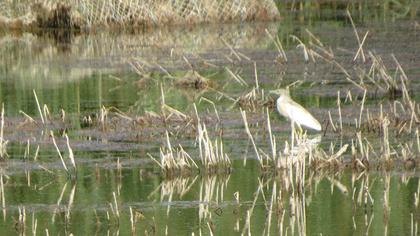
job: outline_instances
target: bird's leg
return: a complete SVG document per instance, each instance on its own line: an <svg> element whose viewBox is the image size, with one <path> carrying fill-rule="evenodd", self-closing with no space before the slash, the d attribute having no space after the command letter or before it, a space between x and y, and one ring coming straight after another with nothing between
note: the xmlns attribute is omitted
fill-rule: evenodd
<svg viewBox="0 0 420 236"><path fill-rule="evenodd" d="M301 139L304 133L304 131L301 126L302 125L297 124L297 125L299 129L299 133L297 133L298 135L298 140Z"/></svg>
<svg viewBox="0 0 420 236"><path fill-rule="evenodd" d="M294 121L291 121L291 140L292 138L291 143L291 152L292 154L292 150L294 149L294 145L295 137L294 139L295 133L295 126Z"/></svg>
<svg viewBox="0 0 420 236"><path fill-rule="evenodd" d="M302 129L302 128L299 124L299 137L298 135L299 139L297 140L300 140L301 143L306 134L306 130Z"/></svg>

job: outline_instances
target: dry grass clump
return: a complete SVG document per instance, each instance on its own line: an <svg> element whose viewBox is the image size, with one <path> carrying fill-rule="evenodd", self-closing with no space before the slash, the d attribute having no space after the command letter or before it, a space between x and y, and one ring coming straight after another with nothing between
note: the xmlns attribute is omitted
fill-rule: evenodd
<svg viewBox="0 0 420 236"><path fill-rule="evenodd" d="M160 161L158 161L149 154L149 157L153 159L160 167L166 177L170 177L182 175L187 175L191 173L194 167L199 168L194 161L187 152L183 149L181 145L177 148L172 148L169 138L168 132L166 132L166 147L160 149Z"/></svg>
<svg viewBox="0 0 420 236"><path fill-rule="evenodd" d="M39 119L35 119L24 112L20 111L23 117L17 118L10 118L7 123L8 131L5 135L4 130L5 123L4 112L4 106L2 106L0 121L0 159L3 160L8 156L7 151L7 145L9 140L12 142L22 144L26 140L26 148L22 158L28 159L30 155L31 145L33 142L37 148L33 156L33 160L37 161L40 151L43 146L54 146L61 161L63 167L70 178L76 178L77 169L75 157L73 150L70 144L70 140L66 132L68 127L66 123L66 114L64 110L61 110L59 118L50 113L48 106L45 104L41 105L38 99L37 93L33 89L34 98L39 114ZM66 145L66 156L71 164L71 168L68 167L64 158L62 146ZM54 133L60 133L61 140L56 140ZM30 180L28 176L28 184L30 184ZM46 169L50 174L52 172ZM4 137L6 136L8 140Z"/></svg>
<svg viewBox="0 0 420 236"><path fill-rule="evenodd" d="M57 2L53 3L44 1L27 2L22 1L16 4L17 5L21 4L16 13L14 14L7 12L7 10L14 11L15 6L10 6L9 10L6 5L3 9L4 13L0 12L0 25L4 28L29 30L44 29L81 29L83 20L79 17L78 17L71 3L65 2ZM21 15L16 17L11 15Z"/></svg>
<svg viewBox="0 0 420 236"><path fill-rule="evenodd" d="M284 152L278 154L275 165L275 171L288 169L297 165L305 165L309 170L317 172L319 171L324 172L337 173L345 167L345 163L344 156L347 152L349 144L343 144L337 151L332 143L328 151L319 146L321 139L321 135L313 136L308 136L307 134L298 132L294 135L295 140L291 146L286 140L283 151Z"/></svg>
<svg viewBox="0 0 420 236"><path fill-rule="evenodd" d="M35 27L48 28L63 28L72 29L89 28L102 26L109 27L140 28L158 25L189 24L208 22L245 21L256 20L271 20L279 18L279 13L273 0L265 0L257 2L251 0L227 1L194 0L158 1L128 0L115 0L107 1L97 0L43 1L38 1L34 3L27 1L21 1L17 4L7 1L3 4L0 14L0 25L4 25L11 28L31 28Z"/></svg>
<svg viewBox="0 0 420 236"><path fill-rule="evenodd" d="M185 114L174 108L168 105L162 104L160 112L147 111L142 115L137 115L123 112L117 108L113 107L103 107L97 112L83 116L81 120L82 127L87 128L95 128L104 133L117 132L140 130L147 127L154 128L184 128L184 129L193 125L193 118L187 114Z"/></svg>
<svg viewBox="0 0 420 236"><path fill-rule="evenodd" d="M420 156L420 144L418 134L418 127L414 130L410 131L408 126L405 131L406 134L404 142L399 141L401 133L405 126L403 126L399 129L397 129L392 125L388 115L384 115L381 111L380 119L375 121L379 122L376 124L378 131L379 143L379 147L376 145L372 145L368 138L363 136L366 132L361 132L364 130L359 130L356 134L356 139L351 141L351 165L354 170L361 171L372 169L388 170L399 168L407 169L413 168L418 165L418 156Z"/></svg>
<svg viewBox="0 0 420 236"><path fill-rule="evenodd" d="M208 132L205 124L200 121L196 107L194 105L197 116L194 127L196 127L196 144L197 142L201 163L203 168L203 172L210 175L217 174L228 174L231 170L231 162L228 156L224 151L223 141L219 138L211 139ZM192 166L198 168L198 167L190 156L181 146L176 150L172 149L169 139L168 131L166 131L167 148L160 150L161 161L159 162L152 157L159 165L166 176L174 176L186 173L191 173Z"/></svg>
<svg viewBox="0 0 420 236"><path fill-rule="evenodd" d="M271 108L275 107L275 102L274 98L265 95L263 90L255 88L252 89L252 90L240 96L236 99L235 103L239 105L240 108L245 110L254 112L258 110L262 107L267 107Z"/></svg>
<svg viewBox="0 0 420 236"><path fill-rule="evenodd" d="M197 141L199 146L200 156L201 161L205 168L205 171L210 174L219 173L229 173L231 170L231 162L229 157L224 151L224 147L223 142L220 138L216 138L213 140L210 138L205 124L198 123L197 130L198 132L197 137Z"/></svg>
<svg viewBox="0 0 420 236"><path fill-rule="evenodd" d="M254 112L258 110L258 108L267 107L271 108L275 106L275 100L271 97L266 95L264 90L260 88L258 75L257 66L256 62L254 62L254 77L255 83L252 89L246 93L238 97L234 102L234 104L239 104L240 108L245 110ZM245 80L242 79L238 74L234 73L228 68L226 69L234 80L243 86L248 86ZM265 32L274 40L268 30ZM282 50L284 57L286 57L284 52Z"/></svg>
<svg viewBox="0 0 420 236"><path fill-rule="evenodd" d="M216 139L214 141L210 139L208 133L204 124L199 124L198 127L198 136L197 136L202 167L204 172L210 175L217 174L223 174L230 173L231 169L231 163L229 158L223 149L223 141ZM187 152L183 148L180 144L178 148L172 148L169 138L168 132L166 132L166 147L160 149L160 161L157 160L149 154L148 154L160 167L166 177L171 178L178 176L187 176L191 174L194 168L199 170L199 167Z"/></svg>
<svg viewBox="0 0 420 236"><path fill-rule="evenodd" d="M347 152L348 145L343 145L337 152L331 147L328 153L318 146L321 141L321 135L311 136L302 131L292 129L291 139L284 142L284 147L282 151L278 148L279 146L276 140L276 136L272 132L268 109L266 111L267 118L266 127L264 129L268 131L267 135L269 140L267 141L270 145L270 150L268 151L258 148L254 137L249 128L246 112L241 110L241 114L244 122L246 132L250 140L257 158L264 173L265 172L274 172L285 170L290 170L294 168L299 168L299 173L304 172L307 164L314 170L318 170L331 169L338 170L343 162L341 158Z"/></svg>
<svg viewBox="0 0 420 236"><path fill-rule="evenodd" d="M181 78L175 80L174 84L176 87L185 88L201 89L205 89L209 87L213 87L215 83L211 80L201 75L201 74L194 70L190 70Z"/></svg>
<svg viewBox="0 0 420 236"><path fill-rule="evenodd" d="M41 3L37 2L32 5L31 10L35 16L35 20L32 24L32 27L41 28L47 28L51 29L51 28L74 29L80 29L81 25L75 18L72 14L71 10L72 8L70 4L61 3L57 3L49 7L46 6Z"/></svg>
<svg viewBox="0 0 420 236"><path fill-rule="evenodd" d="M88 24L94 26L100 24L116 24L126 26L132 25L139 26L174 24L184 23L191 24L203 22L237 21L254 20L262 20L278 18L279 14L273 1L269 0L265 0L257 3L247 0L242 0L237 2L215 1L196 1L178 0L169 2L165 1L118 0L105 3L101 1L93 0L84 0L78 2L82 10L80 13L86 19Z"/></svg>

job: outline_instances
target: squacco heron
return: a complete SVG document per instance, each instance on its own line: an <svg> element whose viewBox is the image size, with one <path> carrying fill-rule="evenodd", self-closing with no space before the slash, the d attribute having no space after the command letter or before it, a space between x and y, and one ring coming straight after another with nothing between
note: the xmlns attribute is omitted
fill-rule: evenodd
<svg viewBox="0 0 420 236"><path fill-rule="evenodd" d="M292 123L292 128L295 123L300 127L303 126L307 128L312 129L317 131L321 131L321 124L304 108L299 104L292 100L289 94L289 91L285 89L278 89L269 92L273 94L280 96L279 97L276 102L277 111L283 116L290 120Z"/></svg>

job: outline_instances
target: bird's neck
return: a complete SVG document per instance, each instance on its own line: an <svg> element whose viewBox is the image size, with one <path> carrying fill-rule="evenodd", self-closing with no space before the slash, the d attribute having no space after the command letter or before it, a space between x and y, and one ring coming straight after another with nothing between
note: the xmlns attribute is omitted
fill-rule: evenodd
<svg viewBox="0 0 420 236"><path fill-rule="evenodd" d="M280 103L285 101L286 100L284 95L281 95L278 99L277 103L278 101Z"/></svg>

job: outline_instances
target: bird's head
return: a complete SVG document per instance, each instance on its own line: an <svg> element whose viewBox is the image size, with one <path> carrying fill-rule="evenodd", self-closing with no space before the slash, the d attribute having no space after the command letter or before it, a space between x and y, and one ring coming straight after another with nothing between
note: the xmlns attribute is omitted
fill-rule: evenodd
<svg viewBox="0 0 420 236"><path fill-rule="evenodd" d="M275 95L279 97L285 96L289 97L290 95L289 90L287 89L275 89L277 90L273 90L269 91L269 94L271 94Z"/></svg>

